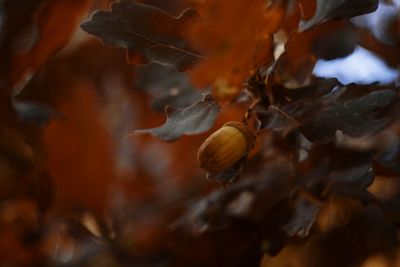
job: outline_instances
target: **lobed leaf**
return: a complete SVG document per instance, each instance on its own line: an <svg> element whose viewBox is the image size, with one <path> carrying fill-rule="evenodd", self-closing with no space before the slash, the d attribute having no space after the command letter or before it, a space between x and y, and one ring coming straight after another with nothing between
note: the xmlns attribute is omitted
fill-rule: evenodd
<svg viewBox="0 0 400 267"><path fill-rule="evenodd" d="M213 94L218 100L225 101L233 99L239 95L243 84L251 73L259 67L268 65L272 62L273 40L272 34L278 31L285 16L285 11L286 5L285 1L275 1L269 5L263 0L259 0L247 1L243 0L226 2L218 0L207 0L199 7L199 11L202 16L202 20L195 24L187 34L192 43L207 55L207 60L201 62L194 70L191 74L195 83L205 87L213 84ZM251 14L249 17L242 14Z"/></svg>
<svg viewBox="0 0 400 267"><path fill-rule="evenodd" d="M216 119L220 109L219 105L207 95L203 100L185 108L173 110L167 106L166 111L167 120L162 126L149 129L135 130L134 133L139 134L148 133L158 138L163 141L170 142L175 141L183 135L190 135L199 134L209 130L213 125Z"/></svg>
<svg viewBox="0 0 400 267"><path fill-rule="evenodd" d="M281 206L282 209L274 209L279 205L288 200L292 186L291 181L293 177L293 170L290 165L279 161L266 163L261 172L257 177L247 177L234 184L226 190L221 188L215 191L193 203L187 212L182 216L178 222L178 226L188 228L193 234L197 234L218 229L233 224L232 218L262 222L264 219L273 217L277 218L288 211L286 205ZM278 219L286 221L286 216ZM275 225L273 227L280 227L281 225ZM270 230L268 226L266 231ZM271 232L275 232L276 228Z"/></svg>
<svg viewBox="0 0 400 267"><path fill-rule="evenodd" d="M300 21L299 28L300 31L305 31L319 24L332 19L339 18L349 18L360 15L372 12L376 10L378 6L379 2L378 0L317 0L317 7L316 11L314 15L311 19L306 21L304 20Z"/></svg>
<svg viewBox="0 0 400 267"><path fill-rule="evenodd" d="M317 143L325 143L331 141L338 130L349 136L358 137L373 134L378 132L388 125L392 118L384 114L392 104L396 102L398 98L397 94L393 90L385 89L373 92L361 97L352 99L345 102L339 99L340 95L346 91L346 87L342 87L331 94L317 98L308 98L295 100L281 107L270 106L266 112L259 112L258 116L262 123L262 128L269 128L286 133L294 129L299 129L304 136L311 141Z"/></svg>
<svg viewBox="0 0 400 267"><path fill-rule="evenodd" d="M187 106L202 99L203 93L191 83L187 73L180 72L175 69L174 68L153 63L148 65L137 68L135 74L137 75L136 86L152 96L152 108L159 112L163 112L166 106L171 106L175 108L182 108Z"/></svg>
<svg viewBox="0 0 400 267"><path fill-rule="evenodd" d="M15 54L16 51L11 51L5 56L1 55L2 59L1 66L5 68L9 81L13 86L13 94L18 94L23 88L26 82L38 68L45 64L51 56L60 51L63 47L67 45L83 16L92 4L93 0L84 0L77 2L73 2L66 0L58 0L54 1L31 1L41 3L37 8L33 20L33 24L26 26L37 28L30 33L34 36L26 36L31 39L20 53ZM17 28L20 23L16 23L12 16L8 17L11 14L4 16L11 20L6 22L10 28L9 31L14 34L18 32ZM20 10L15 10L15 14L19 14ZM13 40L14 36L9 36L10 40ZM27 3L24 5L32 5L32 3ZM27 16L24 14L22 17Z"/></svg>
<svg viewBox="0 0 400 267"><path fill-rule="evenodd" d="M186 27L198 17L198 13L192 9L188 9L182 13L179 17L174 17L157 8L128 0L120 0L112 4L111 11L97 11L89 21L84 22L81 26L83 30L99 38L107 44L118 47L123 47L127 49L129 56L129 62L135 64L145 64L153 62L174 67L182 71L188 69L203 57L187 44L183 38L183 34Z"/></svg>
<svg viewBox="0 0 400 267"><path fill-rule="evenodd" d="M374 180L375 174L375 170L372 164L373 154L369 151L358 152L351 150L336 147L333 143L325 145L321 145L309 150L308 158L302 163L302 166L312 166L312 168L303 169L301 177L299 180L301 188L321 200L326 199L333 193L335 193L362 200L368 201L368 197L365 193L367 188L371 185Z"/></svg>
<svg viewBox="0 0 400 267"><path fill-rule="evenodd" d="M391 118L387 117L382 118L369 115L378 109L382 110L394 103L397 99L397 95L393 90L384 90L376 91L350 102L343 104L332 103L327 107L322 110L315 117L305 121L303 125L300 128L303 134L310 140L316 142L325 142L330 140L334 137L336 130L340 130L345 134L355 137L362 136L375 133L383 129L391 120Z"/></svg>

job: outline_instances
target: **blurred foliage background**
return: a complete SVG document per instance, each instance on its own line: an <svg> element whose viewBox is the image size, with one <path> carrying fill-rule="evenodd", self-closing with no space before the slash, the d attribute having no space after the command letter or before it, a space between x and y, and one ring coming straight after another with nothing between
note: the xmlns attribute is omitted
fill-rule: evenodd
<svg viewBox="0 0 400 267"><path fill-rule="evenodd" d="M346 0L332 1L309 0L243 1L195 0L141 1L144 5L158 8L152 16L145 12L133 17L126 9L116 27L101 26L98 35L79 25L95 19L90 15L97 10L110 11L111 0L2 0L0 7L0 266L257 266L268 267L357 266L368 267L399 266L400 178L398 82L400 57L399 1ZM270 112L269 107L274 104L300 122L302 127L273 113L274 121L260 119L267 129L261 130L238 182L225 189L207 178L196 162L196 151L207 136L228 121L241 120L255 98L261 100L258 108L261 113ZM130 135L134 130L157 127L165 122L164 107L184 108L202 99L204 93L210 93L221 108L211 130L195 135L183 135L177 142L167 143L148 135ZM162 28L176 45L193 46L205 56L183 67L159 51L146 59L123 33L127 24L128 33L141 26L152 37ZM370 93L381 92L388 102L358 102L372 107L364 115L354 104L349 114L362 114L348 123L349 113L341 113L331 121L315 117L328 109L321 108L336 90L343 93L331 109L341 112ZM177 18L188 8L196 9L200 19L178 33L175 28L161 27L160 13ZM305 122L312 117L317 125Z"/></svg>

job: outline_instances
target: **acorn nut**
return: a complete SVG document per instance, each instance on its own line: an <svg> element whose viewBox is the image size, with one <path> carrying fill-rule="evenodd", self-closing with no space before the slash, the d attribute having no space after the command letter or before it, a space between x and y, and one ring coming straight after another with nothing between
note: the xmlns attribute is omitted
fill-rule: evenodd
<svg viewBox="0 0 400 267"><path fill-rule="evenodd" d="M225 124L225 125L212 134L203 142L198 151L197 157L200 167L211 173L218 173L232 166L248 153L253 146L255 137L244 123L237 121L232 121Z"/></svg>

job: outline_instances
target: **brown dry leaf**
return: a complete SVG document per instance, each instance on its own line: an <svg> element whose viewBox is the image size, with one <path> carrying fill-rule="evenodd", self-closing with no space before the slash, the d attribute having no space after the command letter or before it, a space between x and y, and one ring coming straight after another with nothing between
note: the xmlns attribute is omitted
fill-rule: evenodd
<svg viewBox="0 0 400 267"><path fill-rule="evenodd" d="M358 29L360 37L360 45L378 55L382 59L384 60L386 64L391 67L395 67L399 64L400 60L399 43L394 44L386 44L377 39L369 30L364 29L360 28L362 29Z"/></svg>
<svg viewBox="0 0 400 267"><path fill-rule="evenodd" d="M66 45L73 34L76 30L78 24L92 3L92 0L73 1L65 0L58 0L54 1L47 1L38 9L35 20L38 28L38 33L37 40L30 50L27 53L15 55L15 56L12 62L11 73L11 83L14 84L18 83L21 79L25 79L28 74L35 70L47 61L49 57L53 55L60 50Z"/></svg>
<svg viewBox="0 0 400 267"><path fill-rule="evenodd" d="M159 9L154 7L127 0L120 0L112 4L110 12L102 11L97 11L90 19L81 25L82 29L91 34L99 38L106 43L118 47L123 47L127 49L129 62L133 64L137 64L141 65L153 62L174 67L181 71L189 69L199 60L204 58L189 46L182 37L184 30L196 20L198 19L198 13L193 9L188 9L183 12L177 17L173 17Z"/></svg>
<svg viewBox="0 0 400 267"><path fill-rule="evenodd" d="M306 32L296 33L292 34L285 46L285 51L278 59L275 66L275 76L277 83L285 85L288 88L292 89L310 84L313 68L319 57L324 57L320 55L328 52L318 50L322 47L317 45L326 39L331 38L332 32L343 32L349 28L350 28L348 22L336 21L331 21L325 23ZM329 45L321 45L325 50L330 47L328 54L333 54L329 51L336 51L342 49L341 45L344 39L337 39L328 43ZM354 40L351 44L354 46L356 40ZM353 50L349 49L351 51L344 51L348 53ZM347 55L346 53L339 56Z"/></svg>
<svg viewBox="0 0 400 267"><path fill-rule="evenodd" d="M192 28L189 37L195 45L205 52L208 58L197 66L192 75L194 82L202 86L217 84L213 94L219 99L224 100L229 99L237 95L240 91L242 84L255 68L263 64L268 64L272 59L272 39L270 35L278 29L284 16L284 10L279 4L273 5L267 8L264 0L248 1L243 0L227 3L223 1L213 0L207 0L199 10L202 16L202 20Z"/></svg>
<svg viewBox="0 0 400 267"><path fill-rule="evenodd" d="M220 109L219 105L207 94L204 99L184 108L175 110L172 108L167 106L165 110L167 118L165 123L161 126L155 128L135 130L133 134L144 134L148 133L166 142L171 142L177 140L183 135L188 135L199 134L208 131L214 124Z"/></svg>
<svg viewBox="0 0 400 267"><path fill-rule="evenodd" d="M84 84L75 88L70 98L62 103L60 110L65 116L65 120L61 121L54 121L46 128L44 136L45 143L48 155L48 167L50 175L54 178L56 207L63 209L76 208L91 208L98 212L103 210L107 196L108 187L114 176L113 148L110 135L102 124L99 115L99 108L96 102L96 97L91 87Z"/></svg>
<svg viewBox="0 0 400 267"><path fill-rule="evenodd" d="M300 21L299 27L300 31L304 31L309 29L319 24L331 19L340 18L349 18L367 13L373 12L377 9L379 2L378 0L320 0L316 0L317 7L314 16L308 20L304 20Z"/></svg>

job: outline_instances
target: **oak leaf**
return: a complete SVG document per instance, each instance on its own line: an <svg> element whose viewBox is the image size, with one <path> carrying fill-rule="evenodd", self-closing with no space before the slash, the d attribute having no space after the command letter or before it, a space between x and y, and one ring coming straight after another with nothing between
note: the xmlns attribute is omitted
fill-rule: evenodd
<svg viewBox="0 0 400 267"><path fill-rule="evenodd" d="M13 55L9 67L11 83L13 84L15 93L18 93L23 87L25 79L29 80L29 78L35 70L42 66L53 55L60 51L68 42L76 30L76 28L83 16L92 3L92 0L85 0L77 2L73 2L66 0L58 0L56 1L44 1L36 11L34 24L38 28L34 31L38 35L30 37L35 40L29 47L29 51L24 51L24 53Z"/></svg>
<svg viewBox="0 0 400 267"><path fill-rule="evenodd" d="M272 34L278 30L284 17L284 5L278 2L267 6L265 1L261 0L251 1L239 0L241 1L233 1L228 4L222 1L214 0L206 0L199 10L202 16L202 20L192 26L188 38L207 55L207 60L202 61L193 71L192 76L195 83L201 86L215 85L213 95L219 100L226 100L231 99L239 94L243 83L253 71L260 66L267 65L272 61L273 41ZM243 14L251 14L249 17Z"/></svg>
<svg viewBox="0 0 400 267"><path fill-rule="evenodd" d="M337 87L336 91L318 99L300 99L292 102L281 107L270 106L267 112L259 112L259 117L262 122L262 127L287 132L296 128L300 130L310 141L318 143L325 143L331 141L334 137L338 129L345 134L354 137L358 137L377 133L385 127L391 122L392 118L384 114L398 99L397 94L392 90L387 89L379 90L357 98L350 99L346 101L340 100L337 95L343 94L346 89L345 87Z"/></svg>
<svg viewBox="0 0 400 267"><path fill-rule="evenodd" d="M219 105L207 95L203 100L185 108L175 110L167 105L166 109L167 121L161 126L156 128L137 130L134 131L135 134L139 134L148 133L158 138L163 141L171 142L176 140L185 134L187 135L200 134L210 129L213 125L216 119L220 109Z"/></svg>
<svg viewBox="0 0 400 267"><path fill-rule="evenodd" d="M378 0L317 0L317 6L316 11L313 17L309 20L304 20L300 21L299 28L300 31L304 31L309 29L319 24L332 19L339 18L349 18L360 15L372 12L376 10L378 6L379 2Z"/></svg>
<svg viewBox="0 0 400 267"><path fill-rule="evenodd" d="M187 44L183 38L183 34L187 26L198 18L198 13L193 9L188 9L182 13L179 17L174 17L155 7L138 3L134 1L124 0L120 0L112 4L111 11L97 11L89 21L84 22L81 26L83 30L99 38L107 44L118 47L123 47L127 49L129 62L135 64L145 64L153 62L174 67L182 71L191 67L203 57Z"/></svg>
<svg viewBox="0 0 400 267"><path fill-rule="evenodd" d="M137 87L149 94L152 98L152 108L158 112L163 112L166 106L172 106L176 108L182 108L187 106L202 99L203 93L191 83L187 73L177 71L174 68L153 63L145 66L138 67L136 70L137 79L136 83Z"/></svg>

